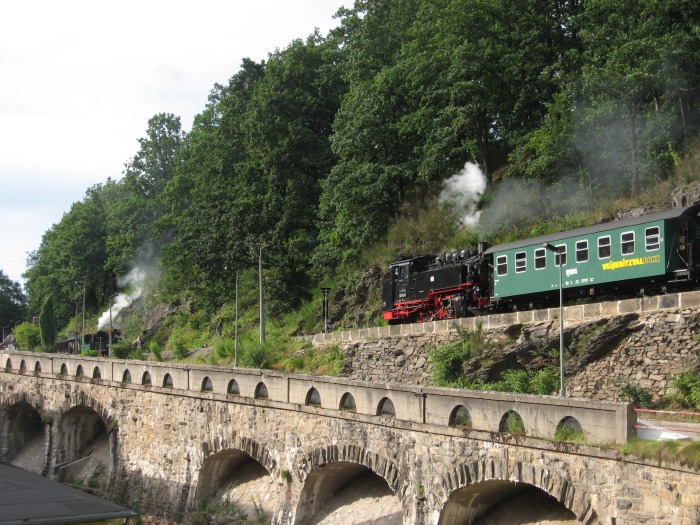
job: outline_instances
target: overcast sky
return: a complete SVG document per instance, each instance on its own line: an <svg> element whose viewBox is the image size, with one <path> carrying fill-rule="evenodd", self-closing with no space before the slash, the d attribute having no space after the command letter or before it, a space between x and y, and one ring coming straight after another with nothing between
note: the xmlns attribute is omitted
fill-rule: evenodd
<svg viewBox="0 0 700 525"><path fill-rule="evenodd" d="M82 200L88 188L108 178L120 179L124 164L138 151L137 139L145 135L148 118L163 111L180 116L184 130L189 131L194 116L203 110L213 83L225 83L237 72L244 57L260 61L277 48L285 48L294 38L304 39L318 27L324 36L338 22L332 17L341 5L352 6L352 0L124 0L117 2L89 0L24 0L0 3L0 268L13 280L21 282L28 253L39 247L42 235L68 211L72 203Z"/></svg>

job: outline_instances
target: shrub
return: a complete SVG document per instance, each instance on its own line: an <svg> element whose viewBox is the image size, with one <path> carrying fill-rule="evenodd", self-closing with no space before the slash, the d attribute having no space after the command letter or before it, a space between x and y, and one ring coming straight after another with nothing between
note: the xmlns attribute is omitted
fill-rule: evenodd
<svg viewBox="0 0 700 525"><path fill-rule="evenodd" d="M671 386L675 391L671 394L667 396L668 400L675 406L681 408L696 409L700 409L700 374L697 372L689 372L671 380Z"/></svg>
<svg viewBox="0 0 700 525"><path fill-rule="evenodd" d="M254 368L265 368L267 363L268 348L265 342L262 343L258 342L248 342L243 349L241 360L242 365L245 367Z"/></svg>
<svg viewBox="0 0 700 525"><path fill-rule="evenodd" d="M133 349L132 345L126 341L120 341L118 342L113 342L110 348L109 354L111 358L122 359L127 359L131 353Z"/></svg>
<svg viewBox="0 0 700 525"><path fill-rule="evenodd" d="M475 355L480 355L483 350L485 343L483 339L481 324L479 324L476 330L472 331L458 327L458 339L452 343L438 346L428 353L428 360L433 365L432 372L433 382L438 386L456 386L463 374L463 364Z"/></svg>
<svg viewBox="0 0 700 525"><path fill-rule="evenodd" d="M162 357L160 345L155 341L154 340L149 342L148 349L152 356L153 360L158 362L162 361Z"/></svg>
<svg viewBox="0 0 700 525"><path fill-rule="evenodd" d="M653 398L652 394L649 390L632 383L627 383L621 388L620 393L622 399L635 403L639 408L653 408Z"/></svg>

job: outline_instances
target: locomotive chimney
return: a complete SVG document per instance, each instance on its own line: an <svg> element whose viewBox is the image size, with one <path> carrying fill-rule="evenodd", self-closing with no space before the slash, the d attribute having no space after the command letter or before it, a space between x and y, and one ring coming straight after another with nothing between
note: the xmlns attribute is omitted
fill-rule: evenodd
<svg viewBox="0 0 700 525"><path fill-rule="evenodd" d="M480 241L479 243L478 241L477 250L479 255L482 255L487 248L488 248L488 244L486 242L482 241Z"/></svg>

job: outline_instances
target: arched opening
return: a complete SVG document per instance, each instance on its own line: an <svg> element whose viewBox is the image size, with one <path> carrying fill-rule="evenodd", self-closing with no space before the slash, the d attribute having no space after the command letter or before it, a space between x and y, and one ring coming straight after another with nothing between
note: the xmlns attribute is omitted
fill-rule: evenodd
<svg viewBox="0 0 700 525"><path fill-rule="evenodd" d="M10 358L9 357L6 361L6 370L11 370L12 368L12 362Z"/></svg>
<svg viewBox="0 0 700 525"><path fill-rule="evenodd" d="M113 466L113 462L106 425L98 413L90 407L80 405L71 408L60 419L56 434L57 444L56 449L57 453L56 470L60 482L70 478L81 484L93 487L106 489Z"/></svg>
<svg viewBox="0 0 700 525"><path fill-rule="evenodd" d="M489 480L457 489L451 493L441 512L438 525L456 524L493 525L508 523L539 523L544 522L569 523L578 523L575 514L554 498L545 492L529 484L498 480Z"/></svg>
<svg viewBox="0 0 700 525"><path fill-rule="evenodd" d="M340 403L340 407L339 407L341 411L356 412L356 405L355 400L351 393L345 393L342 397Z"/></svg>
<svg viewBox="0 0 700 525"><path fill-rule="evenodd" d="M449 427L472 428L472 422L470 414L466 408L462 405L458 405L453 409L449 419Z"/></svg>
<svg viewBox="0 0 700 525"><path fill-rule="evenodd" d="M45 453L45 446L44 431L41 416L37 409L25 401L21 401L10 406L5 412L3 433L4 439L2 444L4 457L9 462L31 472L42 473L44 467Z"/></svg>
<svg viewBox="0 0 700 525"><path fill-rule="evenodd" d="M131 375L129 370L127 369L123 372L122 379L122 383L126 384L130 384L132 381Z"/></svg>
<svg viewBox="0 0 700 525"><path fill-rule="evenodd" d="M504 433L516 436L524 436L526 433L524 423L520 415L515 410L511 410L503 415L499 424L499 433Z"/></svg>
<svg viewBox="0 0 700 525"><path fill-rule="evenodd" d="M76 376L77 378L81 378L84 377L84 373L82 365L78 365L77 369L76 370Z"/></svg>
<svg viewBox="0 0 700 525"><path fill-rule="evenodd" d="M209 377L205 377L202 382L201 387L201 391L204 392L212 392L213 390L213 384L210 378Z"/></svg>
<svg viewBox="0 0 700 525"><path fill-rule="evenodd" d="M152 381L150 373L146 370L143 374L141 384L149 386L152 385Z"/></svg>
<svg viewBox="0 0 700 525"><path fill-rule="evenodd" d="M306 479L300 496L296 514L298 523L357 523L357 508L362 508L362 523L380 523L390 525L401 525L403 521L403 513L400 499L394 494L385 480L365 466L350 462L339 461L327 464L310 472Z"/></svg>
<svg viewBox="0 0 700 525"><path fill-rule="evenodd" d="M305 403L306 405L320 407L321 405L321 401L320 394L316 388L311 388L306 395L306 399Z"/></svg>
<svg viewBox="0 0 700 525"><path fill-rule="evenodd" d="M583 430L579 422L576 418L570 416L562 419L559 423L556 429L554 439L561 442L579 443L583 443L585 439Z"/></svg>
<svg viewBox="0 0 700 525"><path fill-rule="evenodd" d="M161 385L165 388L173 388L173 381L172 376L168 373L166 373L163 379L163 384Z"/></svg>
<svg viewBox="0 0 700 525"><path fill-rule="evenodd" d="M59 374L59 376L67 376L68 374L68 369L66 364L64 362L61 366Z"/></svg>
<svg viewBox="0 0 700 525"><path fill-rule="evenodd" d="M257 399L267 399L269 398L268 391L266 385L262 382L260 382L256 387L254 397Z"/></svg>
<svg viewBox="0 0 700 525"><path fill-rule="evenodd" d="M229 381L227 388L227 394L232 395L240 395L240 388L236 380L234 379L233 379Z"/></svg>
<svg viewBox="0 0 700 525"><path fill-rule="evenodd" d="M226 508L235 506L240 512L259 519L254 523L270 523L276 510L284 500L283 493L272 489L274 484L269 473L262 464L255 460L246 452L234 449L228 449L206 457L200 470L195 493L195 501L206 503L208 507ZM218 511L219 517L227 523L239 523L232 515L229 520L223 511Z"/></svg>
<svg viewBox="0 0 700 525"><path fill-rule="evenodd" d="M95 366L93 370L92 378L95 379L101 379L101 372L99 368L100 367Z"/></svg>
<svg viewBox="0 0 700 525"><path fill-rule="evenodd" d="M22 359L20 365L20 373L22 373L26 372L27 369L26 362L24 359Z"/></svg>
<svg viewBox="0 0 700 525"><path fill-rule="evenodd" d="M394 417L396 416L395 409L393 402L388 397L384 397L380 402L377 408L377 415L382 416L387 416Z"/></svg>
<svg viewBox="0 0 700 525"><path fill-rule="evenodd" d="M40 373L41 371L41 364L38 360L35 364L34 368L34 372L36 373Z"/></svg>

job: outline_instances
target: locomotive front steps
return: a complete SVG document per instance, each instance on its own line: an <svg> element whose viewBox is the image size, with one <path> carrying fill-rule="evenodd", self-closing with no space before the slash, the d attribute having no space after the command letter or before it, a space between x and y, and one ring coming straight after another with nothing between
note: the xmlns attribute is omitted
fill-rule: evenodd
<svg viewBox="0 0 700 525"><path fill-rule="evenodd" d="M473 331L480 322L483 329L488 329L508 326L516 324L526 324L559 320L559 307L546 309L522 311L439 321L357 329L346 331L317 334L312 337L313 344L324 344L340 342L347 342L390 337L449 332L459 326ZM564 324L576 324L584 321L613 316L619 314L648 312L657 310L700 307L700 290L629 299L564 307Z"/></svg>

